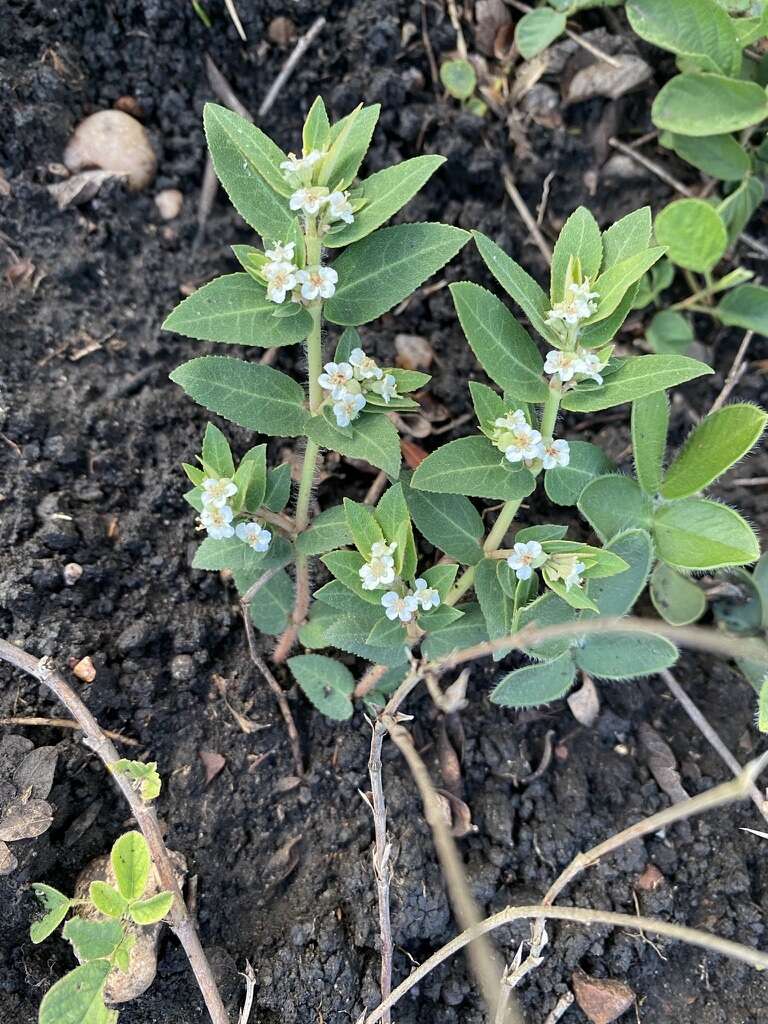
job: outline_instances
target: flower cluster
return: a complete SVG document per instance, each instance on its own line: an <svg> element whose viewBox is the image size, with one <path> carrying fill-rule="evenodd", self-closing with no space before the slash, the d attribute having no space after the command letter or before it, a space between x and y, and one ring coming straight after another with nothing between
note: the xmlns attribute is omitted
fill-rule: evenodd
<svg viewBox="0 0 768 1024"><path fill-rule="evenodd" d="M436 588L430 587L426 580L418 577L414 582L414 590L407 589L404 594L394 591L389 591L382 596L380 604L384 607L387 618L393 621L398 620L404 623L410 623L418 611L428 611L440 605L440 597Z"/></svg>
<svg viewBox="0 0 768 1024"><path fill-rule="evenodd" d="M562 323L569 327L576 327L582 320L586 320L596 312L597 306L594 300L600 297L598 293L590 291L590 281L586 277L581 283L567 282L565 290L565 298L561 301L554 304L547 314L547 323L552 324Z"/></svg>
<svg viewBox="0 0 768 1024"><path fill-rule="evenodd" d="M600 372L604 365L596 353L577 346L574 351L551 350L547 353L544 365L544 372L557 377L563 383L571 381L576 374L593 380L598 384L603 384L603 378Z"/></svg>
<svg viewBox="0 0 768 1024"><path fill-rule="evenodd" d="M295 243L291 242L283 243L278 240L271 249L264 251L267 261L260 270L266 281L268 299L281 305L289 294L293 301L311 301L321 298L330 298L335 292L335 286L338 279L338 273L331 267L319 266L300 269L295 263Z"/></svg>
<svg viewBox="0 0 768 1024"><path fill-rule="evenodd" d="M372 545L370 560L363 565L358 571L362 584L362 589L371 591L393 583L395 579L395 571L393 554L397 546L396 542L389 544L383 541L377 541Z"/></svg>
<svg viewBox="0 0 768 1024"><path fill-rule="evenodd" d="M542 468L547 469L567 466L571 457L568 442L562 439L555 439L544 440L541 433L529 424L523 411L519 409L495 420L491 439L496 447L503 451L506 459L513 464L522 462L529 467L536 459L541 460Z"/></svg>
<svg viewBox="0 0 768 1024"><path fill-rule="evenodd" d="M561 580L567 591L581 586L583 582L583 573L586 567L584 562L578 560L577 555L563 554L547 555L538 541L533 541L514 543L513 553L506 558L507 564L515 573L517 579L522 581L530 579L535 569L541 569L546 579L554 581Z"/></svg>
<svg viewBox="0 0 768 1024"><path fill-rule="evenodd" d="M377 394L387 405L394 398L398 398L396 378L391 374L386 374L371 357L367 356L361 348L356 348L351 351L348 361L325 363L324 372L317 378L321 388L328 393L336 420L338 426L345 427L355 420L366 404L366 394Z"/></svg>
<svg viewBox="0 0 768 1024"><path fill-rule="evenodd" d="M217 540L227 539L235 535L259 553L267 552L273 535L256 521L245 521L233 526L234 512L228 500L237 493L239 487L229 478L207 478L203 480L201 497L203 508L200 518L200 522L210 538Z"/></svg>

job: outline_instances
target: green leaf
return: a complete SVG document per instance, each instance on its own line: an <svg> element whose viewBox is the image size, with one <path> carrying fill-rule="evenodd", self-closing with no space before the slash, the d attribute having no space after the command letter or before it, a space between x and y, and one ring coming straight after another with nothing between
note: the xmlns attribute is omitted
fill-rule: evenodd
<svg viewBox="0 0 768 1024"><path fill-rule="evenodd" d="M342 551L327 552L321 559L334 577L365 602L380 607L380 600L382 591L363 590L359 570L366 561L357 551Z"/></svg>
<svg viewBox="0 0 768 1024"><path fill-rule="evenodd" d="M250 613L253 624L260 632L270 635L279 635L287 626L294 602L294 583L285 571L280 571L260 588L250 605Z"/></svg>
<svg viewBox="0 0 768 1024"><path fill-rule="evenodd" d="M312 322L309 313L301 308L296 315L289 318L273 316L278 306L267 298L265 289L258 284L246 273L236 273L219 277L198 289L175 308L162 324L162 329L175 332L198 340L266 347L274 347L297 343L307 337Z"/></svg>
<svg viewBox="0 0 768 1024"><path fill-rule="evenodd" d="M353 537L353 542L364 559L370 559L371 549L374 544L384 540L384 536L371 508L345 497L343 501L343 506L349 531Z"/></svg>
<svg viewBox="0 0 768 1024"><path fill-rule="evenodd" d="M317 555L342 547L352 543L352 536L348 527L345 512L343 506L335 506L322 512L313 519L311 527L299 535L296 542L296 548L299 553L306 556Z"/></svg>
<svg viewBox="0 0 768 1024"><path fill-rule="evenodd" d="M396 645L404 645L406 642L406 632L404 624L397 620L392 621L382 616L373 627L369 633L366 642L371 645L388 647Z"/></svg>
<svg viewBox="0 0 768 1024"><path fill-rule="evenodd" d="M327 641L331 645L367 660L393 668L407 663L407 647L400 643L388 646L371 645L367 643L367 637L376 622L381 619L381 607L375 608L369 605L367 618L359 614L339 616L326 632Z"/></svg>
<svg viewBox="0 0 768 1024"><path fill-rule="evenodd" d="M287 463L268 470L265 495L263 501L264 506L271 511L278 513L282 511L290 498L291 480L291 466Z"/></svg>
<svg viewBox="0 0 768 1024"><path fill-rule="evenodd" d="M332 146L321 167L322 182L335 189L344 189L354 180L367 151L380 114L380 104L373 104L353 111L331 127L330 137Z"/></svg>
<svg viewBox="0 0 768 1024"><path fill-rule="evenodd" d="M259 576L269 569L282 567L292 560L292 547L283 537L274 537L269 550L264 553L256 552L252 547L234 536L223 540L216 540L209 537L205 538L196 551L192 564L192 568L213 571L228 569L233 573L238 590L247 589Z"/></svg>
<svg viewBox="0 0 768 1024"><path fill-rule="evenodd" d="M585 487L577 504L580 512L587 520L603 542L608 542L617 534L629 528L651 529L653 504L632 478L617 474L598 477Z"/></svg>
<svg viewBox="0 0 768 1024"><path fill-rule="evenodd" d="M265 240L284 240L292 229L293 219L286 198L292 190L283 177L278 163L286 157L258 128L228 109L209 103L204 108L204 123L206 136L215 171L230 200L245 221Z"/></svg>
<svg viewBox="0 0 768 1024"><path fill-rule="evenodd" d="M238 507L243 508L254 514L261 508L265 498L267 482L266 451L267 444L261 444L250 448L243 457L233 479L239 490L236 499L239 503Z"/></svg>
<svg viewBox="0 0 768 1024"><path fill-rule="evenodd" d="M128 907L128 902L115 888L101 880L90 882L89 891L90 898L96 909L108 917L115 918L121 918Z"/></svg>
<svg viewBox="0 0 768 1024"><path fill-rule="evenodd" d="M339 278L335 294L324 305L325 316L333 323L344 325L358 325L377 318L409 295L429 277L451 260L460 250L469 238L468 232L447 225L431 223L418 223L382 228L348 248L333 264Z"/></svg>
<svg viewBox="0 0 768 1024"><path fill-rule="evenodd" d="M67 921L62 931L63 937L70 941L79 960L87 961L110 957L123 937L123 925L117 920L97 921L75 916Z"/></svg>
<svg viewBox="0 0 768 1024"><path fill-rule="evenodd" d="M421 573L422 577L426 580L429 586L437 589L442 599L444 600L448 592L454 584L458 571L458 565L439 564Z"/></svg>
<svg viewBox="0 0 768 1024"><path fill-rule="evenodd" d="M32 889L45 910L45 915L31 924L30 929L30 938L33 943L38 944L52 934L65 918L71 905L70 899L54 888L44 883L33 883Z"/></svg>
<svg viewBox="0 0 768 1024"><path fill-rule="evenodd" d="M45 995L41 1003L39 1011L38 1024L117 1024L117 1010L108 1010L103 1001L103 991L107 976L112 968L108 960L97 960L77 967L53 985Z"/></svg>
<svg viewBox="0 0 768 1024"><path fill-rule="evenodd" d="M592 283L594 290L599 295L597 311L584 321L585 326L604 320L617 310L631 286L641 278L664 254L664 247L656 246L637 253L608 268Z"/></svg>
<svg viewBox="0 0 768 1024"><path fill-rule="evenodd" d="M544 485L547 496L557 505L565 506L576 505L584 488L592 479L610 472L615 469L613 462L606 456L601 448L588 442L576 441L569 441L570 457L568 466L547 470L544 474Z"/></svg>
<svg viewBox="0 0 768 1024"><path fill-rule="evenodd" d="M658 93L652 107L652 118L655 126L681 135L698 137L716 135L738 131L758 123L768 117L768 97L764 89L755 83L705 73L685 73L672 78Z"/></svg>
<svg viewBox="0 0 768 1024"><path fill-rule="evenodd" d="M724 10L711 0L631 0L626 6L627 15L634 31L645 40L679 56L693 59L702 71L719 72L726 75L739 75L741 68L741 51L732 22Z"/></svg>
<svg viewBox="0 0 768 1024"><path fill-rule="evenodd" d="M676 626L688 625L698 620L705 612L707 605L706 597L702 589L691 580L662 562L659 562L652 573L650 581L650 594L653 605L659 614L669 623Z"/></svg>
<svg viewBox="0 0 768 1024"><path fill-rule="evenodd" d="M751 165L750 158L746 151L731 134L721 134L698 138L663 132L659 140L661 144L670 148L681 158L706 174L724 181L739 181L749 172Z"/></svg>
<svg viewBox="0 0 768 1024"><path fill-rule="evenodd" d="M627 215L614 223L602 234L603 266L604 271L646 250L649 246L652 228L652 216L650 207L645 206Z"/></svg>
<svg viewBox="0 0 768 1024"><path fill-rule="evenodd" d="M637 479L642 489L649 495L657 494L661 486L669 420L669 404L666 393L662 391L635 401L632 406L631 423L633 454Z"/></svg>
<svg viewBox="0 0 768 1024"><path fill-rule="evenodd" d="M161 892L149 898L136 902L130 907L130 917L136 924L144 926L157 923L167 916L171 909L174 897L172 892Z"/></svg>
<svg viewBox="0 0 768 1024"><path fill-rule="evenodd" d="M180 365L169 377L198 403L240 425L268 435L285 436L297 436L304 433L307 425L308 414L304 406L304 392L300 385L285 374L268 366L226 357L203 356Z"/></svg>
<svg viewBox="0 0 768 1024"><path fill-rule="evenodd" d="M439 73L441 82L449 94L460 100L467 100L473 93L477 84L477 76L471 63L465 59L447 60L441 65Z"/></svg>
<svg viewBox="0 0 768 1024"><path fill-rule="evenodd" d="M568 530L567 526L552 524L546 524L522 528L515 533L515 542L527 542L533 540L543 543L544 541L561 540L566 536Z"/></svg>
<svg viewBox="0 0 768 1024"><path fill-rule="evenodd" d="M682 313L672 310L662 310L654 315L646 330L646 339L656 354L685 354L694 340L694 335L692 327L689 321Z"/></svg>
<svg viewBox="0 0 768 1024"><path fill-rule="evenodd" d="M323 447L349 457L363 459L395 479L400 473L400 440L396 429L387 417L363 415L353 422L351 436L336 430L323 416L314 416L306 423L306 432L308 437Z"/></svg>
<svg viewBox="0 0 768 1024"><path fill-rule="evenodd" d="M350 613L368 614L371 610L367 602L362 600L339 580L333 579L313 593L316 601L327 605L334 610Z"/></svg>
<svg viewBox="0 0 768 1024"><path fill-rule="evenodd" d="M513 609L512 603L502 588L497 575L497 562L491 559L483 559L476 567L474 582L475 593L484 617L489 638L495 640L510 634L512 629ZM498 662L508 651L502 650L494 653L493 660Z"/></svg>
<svg viewBox="0 0 768 1024"><path fill-rule="evenodd" d="M501 396L493 389L476 381L469 381L469 388L476 417L482 431L487 435L493 432L496 419L504 416L507 412L507 404Z"/></svg>
<svg viewBox="0 0 768 1024"><path fill-rule="evenodd" d="M536 282L523 268L508 256L501 248L480 232L474 231L473 236L481 256L489 269L498 282L523 310L534 329L544 338L555 344L560 340L551 327L547 325L545 318L550 307L546 294Z"/></svg>
<svg viewBox="0 0 768 1024"><path fill-rule="evenodd" d="M202 449L202 461L205 467L218 476L231 478L234 474L234 462L229 443L222 431L212 423L208 423L205 430Z"/></svg>
<svg viewBox="0 0 768 1024"><path fill-rule="evenodd" d="M330 125L325 105L322 98L318 96L314 101L308 113L303 127L302 138L304 152L308 153L314 150L322 150L328 145L330 136Z"/></svg>
<svg viewBox="0 0 768 1024"><path fill-rule="evenodd" d="M525 666L506 675L497 685L490 695L490 702L501 706L521 709L542 705L564 697L572 687L576 671L571 652L567 651L554 660Z"/></svg>
<svg viewBox="0 0 768 1024"><path fill-rule="evenodd" d="M417 528L430 544L462 564L473 565L483 556L482 547L480 543L484 530L482 519L472 503L465 497L457 495L432 493L405 487L404 492L411 516Z"/></svg>
<svg viewBox="0 0 768 1024"><path fill-rule="evenodd" d="M142 834L136 831L130 831L118 838L111 850L110 860L120 894L127 900L132 901L140 898L146 887L150 866L150 856L148 846Z"/></svg>
<svg viewBox="0 0 768 1024"><path fill-rule="evenodd" d="M587 581L587 594L597 607L599 614L606 616L621 616L630 611L646 584L653 559L653 545L649 534L645 530L631 529L615 535L604 549L622 558L629 565L624 571L608 577L598 579L592 578Z"/></svg>
<svg viewBox="0 0 768 1024"><path fill-rule="evenodd" d="M537 346L500 300L486 289L469 282L461 282L449 286L460 323L472 350L489 377L502 389L525 401L545 402L549 389L542 378L543 361Z"/></svg>
<svg viewBox="0 0 768 1024"><path fill-rule="evenodd" d="M566 16L550 8L542 7L527 12L519 19L515 27L515 42L521 56L526 60L530 60L545 49L566 30Z"/></svg>
<svg viewBox="0 0 768 1024"><path fill-rule="evenodd" d="M555 579L550 576L545 576L544 581L547 587L557 596L574 609L581 610L597 611L596 606L585 590L578 587L566 588L563 581L559 579Z"/></svg>
<svg viewBox="0 0 768 1024"><path fill-rule="evenodd" d="M768 732L768 673L761 684L759 692L758 710L757 723L759 731L764 734Z"/></svg>
<svg viewBox="0 0 768 1024"><path fill-rule="evenodd" d="M768 336L768 287L758 285L744 284L728 292L720 302L716 310L717 314L724 324L752 330L761 335Z"/></svg>
<svg viewBox="0 0 768 1024"><path fill-rule="evenodd" d="M745 455L755 445L762 433L768 420L768 415L757 406L741 403L727 406L709 415L696 426L668 470L660 490L663 497L671 499L688 497L701 491Z"/></svg>
<svg viewBox="0 0 768 1024"><path fill-rule="evenodd" d="M480 607L474 603L462 606L464 613L462 618L447 626L429 633L422 643L422 653L425 658L433 660L444 657L456 650L462 650L488 640L488 635L484 618Z"/></svg>
<svg viewBox="0 0 768 1024"><path fill-rule="evenodd" d="M622 680L654 674L674 664L678 657L678 650L669 640L655 634L613 633L603 635L591 634L584 638L583 646L575 648L573 654L577 666L594 677L615 680Z"/></svg>
<svg viewBox="0 0 768 1024"><path fill-rule="evenodd" d="M580 341L583 347L594 349L611 341L621 327L633 306L635 298L640 284L636 283L631 285L614 312L605 318L584 328L580 337Z"/></svg>
<svg viewBox="0 0 768 1024"><path fill-rule="evenodd" d="M755 212L760 206L765 196L765 188L762 182L758 178L749 176L717 206L717 211L727 227L729 244L734 244L748 224Z"/></svg>
<svg viewBox="0 0 768 1024"><path fill-rule="evenodd" d="M512 467L498 450L484 437L477 435L452 441L428 456L418 467L412 476L412 485L415 489L468 496L514 500L527 496L535 489L535 479L527 469Z"/></svg>
<svg viewBox="0 0 768 1024"><path fill-rule="evenodd" d="M354 222L328 235L324 240L324 244L331 248L348 245L368 235L383 224L407 203L424 185L445 161L443 156L427 155L413 158L379 171L361 182L356 192L356 198L364 200L365 205L354 214Z"/></svg>
<svg viewBox="0 0 768 1024"><path fill-rule="evenodd" d="M566 393L561 404L563 408L570 411L589 412L605 409L644 397L650 394L669 389L682 383L713 372L706 364L682 355L644 355L624 360L617 371L606 378L603 385L594 387L582 385Z"/></svg>
<svg viewBox="0 0 768 1024"><path fill-rule="evenodd" d="M659 507L654 514L654 535L658 556L673 567L691 570L706 570L750 563L759 558L759 542L752 529L737 512L726 506L707 499L689 498Z"/></svg>
<svg viewBox="0 0 768 1024"><path fill-rule="evenodd" d="M727 581L734 585L735 594L724 593L712 602L712 610L718 626L730 634L738 636L756 636L761 633L763 620L763 605L761 596L750 573L740 568L731 568L727 574Z"/></svg>
<svg viewBox="0 0 768 1024"><path fill-rule="evenodd" d="M396 571L408 580L413 576L416 567L417 555L409 511L402 485L396 482L383 494L375 509L375 516L388 542L396 541L398 546L394 553Z"/></svg>
<svg viewBox="0 0 768 1024"><path fill-rule="evenodd" d="M711 204L701 199L687 198L672 202L657 214L654 227L657 240L667 247L667 257L674 263L682 267L702 273L708 272L720 261L728 245L728 237L725 223Z"/></svg>
<svg viewBox="0 0 768 1024"><path fill-rule="evenodd" d="M583 275L593 281L599 272L603 257L602 241L600 229L594 217L586 207L580 206L566 220L555 245L552 260L550 293L552 305L564 299L567 273L571 259L578 259Z"/></svg>

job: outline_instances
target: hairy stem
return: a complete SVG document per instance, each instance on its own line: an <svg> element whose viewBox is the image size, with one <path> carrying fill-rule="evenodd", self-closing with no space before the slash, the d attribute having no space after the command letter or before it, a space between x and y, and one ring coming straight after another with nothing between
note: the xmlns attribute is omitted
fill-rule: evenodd
<svg viewBox="0 0 768 1024"><path fill-rule="evenodd" d="M495 523L482 546L487 556L494 552L504 538L521 504L521 500L507 501L503 506ZM457 581L446 597L445 604L453 606L470 589L474 582L475 566L469 566Z"/></svg>
<svg viewBox="0 0 768 1024"><path fill-rule="evenodd" d="M375 840L375 849L373 863L377 886L379 924L381 951L380 987L382 999L386 999L391 991L393 955L393 943L390 910L390 888L392 873L390 862L391 847L387 835L387 816L382 775L382 747L387 728L378 720L373 725L369 762L369 776L371 785ZM388 1010L382 1018L383 1024L391 1024Z"/></svg>

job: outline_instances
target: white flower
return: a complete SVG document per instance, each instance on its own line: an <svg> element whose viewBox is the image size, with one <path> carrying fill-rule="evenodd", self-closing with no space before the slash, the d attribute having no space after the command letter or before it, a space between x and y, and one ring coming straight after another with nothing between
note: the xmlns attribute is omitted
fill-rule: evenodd
<svg viewBox="0 0 768 1024"><path fill-rule="evenodd" d="M371 554L372 558L386 558L392 556L397 547L397 542L393 542L389 544L385 541L376 541L371 547Z"/></svg>
<svg viewBox="0 0 768 1024"><path fill-rule="evenodd" d="M526 423L516 427L513 431L503 434L501 439L504 444L504 453L507 460L512 463L535 459L541 456L542 449L541 440L542 436L540 432L532 428Z"/></svg>
<svg viewBox="0 0 768 1024"><path fill-rule="evenodd" d="M383 370L376 363L373 358L366 355L362 348L356 348L351 351L349 358L349 362L354 369L356 378L360 380L381 379L383 375Z"/></svg>
<svg viewBox="0 0 768 1024"><path fill-rule="evenodd" d="M349 393L346 386L353 376L352 366L347 362L336 363L331 362L324 364L324 372L318 378L319 385L325 390L330 391L333 398L338 399Z"/></svg>
<svg viewBox="0 0 768 1024"><path fill-rule="evenodd" d="M566 352L558 350L551 350L547 353L544 365L544 371L549 374L556 376L563 382L567 382L571 380L575 373L579 372L580 358L578 352Z"/></svg>
<svg viewBox="0 0 768 1024"><path fill-rule="evenodd" d="M297 157L294 153L289 153L287 160L280 163L280 169L284 172L286 176L293 174L299 174L305 170L310 169L316 162L322 158L324 154L318 150L313 150L304 157Z"/></svg>
<svg viewBox="0 0 768 1024"><path fill-rule="evenodd" d="M509 412L503 417L498 417L494 422L495 427L501 430L510 431L514 431L521 427L525 426L527 422L524 412L519 409L513 412Z"/></svg>
<svg viewBox="0 0 768 1024"><path fill-rule="evenodd" d="M297 280L301 285L301 294L303 299L310 301L321 297L325 299L332 297L335 292L335 285L338 280L338 273L330 267L319 266L296 272Z"/></svg>
<svg viewBox="0 0 768 1024"><path fill-rule="evenodd" d="M547 470L559 467L569 466L570 456L569 444L564 438L543 443L543 451L541 455L543 468Z"/></svg>
<svg viewBox="0 0 768 1024"><path fill-rule="evenodd" d="M349 201L347 194L341 191L335 191L330 194L327 201L329 209L329 220L334 221L341 220L348 224L352 224L354 220L352 207Z"/></svg>
<svg viewBox="0 0 768 1024"><path fill-rule="evenodd" d="M201 499L204 506L210 506L220 508L227 504L227 499L237 493L238 489L232 480L225 477L217 479L213 478L207 478L203 480Z"/></svg>
<svg viewBox="0 0 768 1024"><path fill-rule="evenodd" d="M217 540L226 539L233 536L235 531L231 524L233 513L232 509L227 505L220 506L208 505L203 510L200 520L210 537Z"/></svg>
<svg viewBox="0 0 768 1024"><path fill-rule="evenodd" d="M396 379L392 374L387 374L383 379L376 382L371 386L371 390L375 393L379 394L387 404L393 398L398 397L397 392L397 386Z"/></svg>
<svg viewBox="0 0 768 1024"><path fill-rule="evenodd" d="M508 556L507 561L508 566L515 571L516 577L520 580L527 580L531 578L533 570L541 567L547 559L540 542L533 540L526 543L520 542L514 544L512 555Z"/></svg>
<svg viewBox="0 0 768 1024"><path fill-rule="evenodd" d="M257 552L265 552L268 550L272 536L271 532L265 529L256 522L239 523L235 529L235 533L239 539L246 543Z"/></svg>
<svg viewBox="0 0 768 1024"><path fill-rule="evenodd" d="M436 588L430 587L425 579L418 577L415 581L415 589L413 596L424 612L441 605L439 593Z"/></svg>
<svg viewBox="0 0 768 1024"><path fill-rule="evenodd" d="M265 250L265 255L267 259L273 263L293 262L295 255L295 242L290 242L284 243L276 241L273 248Z"/></svg>
<svg viewBox="0 0 768 1024"><path fill-rule="evenodd" d="M381 597L381 604L385 609L385 613L388 619L393 621L398 619L402 622L410 622L418 608L418 602L415 596L409 594L403 597L394 591L389 591Z"/></svg>
<svg viewBox="0 0 768 1024"><path fill-rule="evenodd" d="M262 270L267 281L267 295L270 300L279 304L285 300L286 294L292 291L297 285L297 269L292 263L286 262L266 264Z"/></svg>
<svg viewBox="0 0 768 1024"><path fill-rule="evenodd" d="M568 574L564 578L564 584L566 591L570 591L574 587L579 588L583 581L582 574L585 568L585 563L580 561L576 561Z"/></svg>
<svg viewBox="0 0 768 1024"><path fill-rule="evenodd" d="M375 590L380 586L389 585L395 580L394 559L388 555L377 557L372 554L371 560L359 568L358 572L364 590Z"/></svg>
<svg viewBox="0 0 768 1024"><path fill-rule="evenodd" d="M361 394L355 394L348 392L343 392L333 404L333 410L336 420L338 426L345 427L349 425L352 420L356 419L359 413L364 407L366 403L365 397Z"/></svg>
<svg viewBox="0 0 768 1024"><path fill-rule="evenodd" d="M578 355L577 372L593 380L598 384L603 384L603 378L600 371L604 365L596 354L583 349L578 349Z"/></svg>
<svg viewBox="0 0 768 1024"><path fill-rule="evenodd" d="M327 201L328 195L328 189L320 186L314 186L312 187L303 187L292 194L289 201L289 206L292 211L302 211L308 215L316 215L319 211L322 205Z"/></svg>
<svg viewBox="0 0 768 1024"><path fill-rule="evenodd" d="M597 306L593 300L599 297L598 293L590 291L589 279L585 278L581 285L571 281L566 287L565 298L550 309L547 315L547 323L561 321L570 326L575 326L582 320L589 318L596 310Z"/></svg>

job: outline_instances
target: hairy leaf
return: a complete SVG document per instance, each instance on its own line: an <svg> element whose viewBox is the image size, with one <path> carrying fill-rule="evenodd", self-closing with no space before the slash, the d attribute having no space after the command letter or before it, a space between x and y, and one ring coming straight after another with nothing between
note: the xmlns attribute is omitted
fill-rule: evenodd
<svg viewBox="0 0 768 1024"><path fill-rule="evenodd" d="M669 403L665 392L661 391L635 401L632 406L631 425L634 462L638 483L647 494L653 495L657 493L661 486L669 420Z"/></svg>
<svg viewBox="0 0 768 1024"><path fill-rule="evenodd" d="M673 567L691 570L705 570L747 564L759 557L759 544L753 530L739 514L731 508L706 499L688 498L659 507L654 513L653 532L659 557Z"/></svg>
<svg viewBox="0 0 768 1024"><path fill-rule="evenodd" d="M491 702L501 706L521 709L549 703L565 696L573 684L576 670L571 652L567 651L553 660L529 665L511 672L500 681L490 695Z"/></svg>
<svg viewBox="0 0 768 1024"><path fill-rule="evenodd" d="M728 237L725 224L715 209L706 201L693 198L685 198L669 203L656 217L654 228L657 240L667 247L667 257L674 263L682 267L702 273L710 271L722 258L728 245Z"/></svg>
<svg viewBox="0 0 768 1024"><path fill-rule="evenodd" d="M602 239L599 227L594 217L586 207L580 206L567 219L561 231L554 248L551 271L551 285L550 292L552 304L562 301L565 296L566 277L569 264L573 257L579 260L583 275L593 281L599 272L603 257Z"/></svg>
<svg viewBox="0 0 768 1024"><path fill-rule="evenodd" d="M650 581L650 596L655 609L669 623L676 626L683 626L697 621L705 612L707 605L706 597L702 589L696 585L693 581L662 562L659 562L652 573Z"/></svg>
<svg viewBox="0 0 768 1024"><path fill-rule="evenodd" d="M570 457L568 466L547 470L544 474L544 484L547 495L555 504L563 506L576 505L585 486L595 478L611 472L615 467L613 463L599 447L588 442L576 441L569 441Z"/></svg>
<svg viewBox="0 0 768 1024"><path fill-rule="evenodd" d="M527 496L535 489L535 479L526 468L514 468L504 460L504 456L484 437L478 435L451 441L430 455L419 465L412 478L412 485L415 489L469 496L513 500Z"/></svg>
<svg viewBox="0 0 768 1024"><path fill-rule="evenodd" d="M617 371L606 377L603 386L581 386L566 393L561 406L569 411L590 412L605 409L647 396L713 372L710 367L700 361L679 355L645 355L624 360Z"/></svg>

